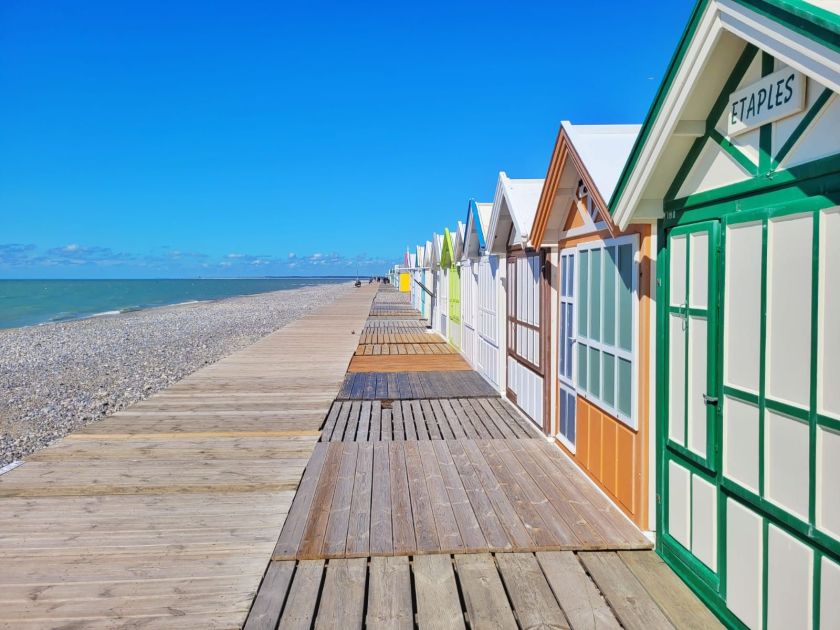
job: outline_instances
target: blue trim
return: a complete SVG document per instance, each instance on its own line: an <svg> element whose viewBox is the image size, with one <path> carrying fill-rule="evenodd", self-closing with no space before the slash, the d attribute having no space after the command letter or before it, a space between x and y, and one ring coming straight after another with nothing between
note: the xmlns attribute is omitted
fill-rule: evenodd
<svg viewBox="0 0 840 630"><path fill-rule="evenodd" d="M478 238L480 250L485 250L485 240L481 225L480 219L476 202L472 197L469 201L468 215L466 223L469 228L469 216L472 215L473 221Z"/></svg>

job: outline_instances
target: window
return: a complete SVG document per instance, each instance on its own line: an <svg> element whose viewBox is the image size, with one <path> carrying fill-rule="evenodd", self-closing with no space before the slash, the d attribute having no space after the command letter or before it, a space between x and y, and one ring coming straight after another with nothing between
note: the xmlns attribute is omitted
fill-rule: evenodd
<svg viewBox="0 0 840 630"><path fill-rule="evenodd" d="M540 320L542 279L542 256L538 253L529 253L525 255L513 256L508 257L508 352L538 373L542 373L542 357Z"/></svg>
<svg viewBox="0 0 840 630"><path fill-rule="evenodd" d="M576 384L579 392L633 428L636 424L634 407L635 401L633 384L635 356L634 337L636 314L634 295L636 288L636 263L634 253L637 249L637 238L632 235L605 241L596 241L578 246L576 348L575 354L577 359Z"/></svg>
<svg viewBox="0 0 840 630"><path fill-rule="evenodd" d="M575 249L567 249L560 252L560 284L559 311L558 360L559 401L558 436L569 449L575 450L576 423L575 422L576 398L573 373L573 352L575 340L574 332L575 280Z"/></svg>

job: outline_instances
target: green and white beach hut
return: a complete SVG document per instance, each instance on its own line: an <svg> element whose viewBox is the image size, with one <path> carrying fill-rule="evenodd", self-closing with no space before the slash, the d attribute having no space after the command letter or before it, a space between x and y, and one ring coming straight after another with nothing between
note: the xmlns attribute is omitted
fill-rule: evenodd
<svg viewBox="0 0 840 630"><path fill-rule="evenodd" d="M658 552L732 628L840 628L840 285L840 19L836 3L793 0L702 0L696 7L611 200L611 218L622 229L632 222L654 221L658 229L656 435Z"/></svg>

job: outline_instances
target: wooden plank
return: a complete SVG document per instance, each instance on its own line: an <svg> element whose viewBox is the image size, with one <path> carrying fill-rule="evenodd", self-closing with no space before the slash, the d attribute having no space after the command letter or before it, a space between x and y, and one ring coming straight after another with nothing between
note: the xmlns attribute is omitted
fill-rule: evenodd
<svg viewBox="0 0 840 630"><path fill-rule="evenodd" d="M374 443L373 448L373 465L369 545L371 553L389 554L393 552L393 539L391 510L390 461L389 446L385 443Z"/></svg>
<svg viewBox="0 0 840 630"><path fill-rule="evenodd" d="M435 554L413 557L413 569L417 606L417 623L419 628L433 630L465 629L465 625L450 555Z"/></svg>
<svg viewBox="0 0 840 630"><path fill-rule="evenodd" d="M322 553L326 556L343 555L345 551L349 524L350 513L359 443L345 442L340 466L330 507L330 513L322 547Z"/></svg>
<svg viewBox="0 0 840 630"><path fill-rule="evenodd" d="M434 437L432 430L428 423L428 419L424 417L424 413L419 401L414 400L409 402L417 434L419 440L427 440Z"/></svg>
<svg viewBox="0 0 840 630"><path fill-rule="evenodd" d="M393 433L393 439L396 441L405 441L405 428L403 416L402 402L398 400L393 403L392 411Z"/></svg>
<svg viewBox="0 0 840 630"><path fill-rule="evenodd" d="M315 623L315 629L332 630L336 628L362 628L364 613L366 573L367 573L367 561L363 558L355 559L332 559L327 566L323 589Z"/></svg>
<svg viewBox="0 0 840 630"><path fill-rule="evenodd" d="M548 628L569 630L570 626L553 593L533 553L507 553L496 555L496 560L519 625L524 628Z"/></svg>
<svg viewBox="0 0 840 630"><path fill-rule="evenodd" d="M329 517L333 494L341 463L344 443L339 442L329 442L325 463L314 494L311 511L309 512L298 552L299 558L315 558L321 551Z"/></svg>
<svg viewBox="0 0 840 630"><path fill-rule="evenodd" d="M471 404L469 399L465 398L460 398L457 401L460 406L462 414L460 417L462 418L466 417L473 428L477 437L475 439L489 439L495 436L486 426L484 422L475 411Z"/></svg>
<svg viewBox="0 0 840 630"><path fill-rule="evenodd" d="M355 477L352 489L352 498L346 544L346 553L349 557L368 555L370 543L373 461L373 443L367 442L358 444L358 451L355 470Z"/></svg>
<svg viewBox="0 0 840 630"><path fill-rule="evenodd" d="M295 561L284 561L280 562L272 561L269 565L251 609L244 627L245 630L274 630L278 622L281 611L285 601L295 566Z"/></svg>
<svg viewBox="0 0 840 630"><path fill-rule="evenodd" d="M342 402L333 432L330 438L330 441L337 441L339 442L343 440L346 431L352 403L350 402Z"/></svg>
<svg viewBox="0 0 840 630"><path fill-rule="evenodd" d="M460 436L465 437L459 423L455 422L455 427L445 412L442 406L441 400L424 401L429 407L439 427L442 439L454 439L458 436L460 431Z"/></svg>
<svg viewBox="0 0 840 630"><path fill-rule="evenodd" d="M410 500L414 531L418 552L435 552L441 549L429 492L418 448L418 442L406 441L403 445L405 456L405 462L408 481Z"/></svg>
<svg viewBox="0 0 840 630"><path fill-rule="evenodd" d="M478 439L479 435L458 399L443 399L440 402L442 408L449 418L454 433L456 424L457 424L464 435L456 434L458 439Z"/></svg>
<svg viewBox="0 0 840 630"><path fill-rule="evenodd" d="M662 611L635 576L622 561L615 552L582 552L577 555L596 585L603 594L622 626L629 630L668 630L674 627L668 620Z"/></svg>
<svg viewBox="0 0 840 630"><path fill-rule="evenodd" d="M516 514L525 526L537 547L544 548L556 548L561 544L549 529L538 509L532 502L527 493L520 485L515 475L507 468L502 460L493 449L487 448L493 441L476 441L471 447L480 451L490 468L501 489L514 507Z"/></svg>
<svg viewBox="0 0 840 630"><path fill-rule="evenodd" d="M519 515L503 490L490 467L472 441L454 442L449 443L449 447L462 478L466 481L467 476L462 468L458 451L463 447L463 452L475 474L505 533L505 544L513 547L528 548L535 544ZM499 541L494 522L483 503L477 505L476 500L481 500L477 493L471 493L468 486L468 495L487 539L493 545ZM487 522L494 523L494 528L489 530L485 525Z"/></svg>
<svg viewBox="0 0 840 630"><path fill-rule="evenodd" d="M495 565L493 557L489 554L476 554L474 555L455 555L455 563L464 599L467 618L472 629L516 629L517 625L507 596Z"/></svg>
<svg viewBox="0 0 840 630"><path fill-rule="evenodd" d="M291 557L296 553L300 546L320 475L321 475L329 448L327 444L321 443L315 446L312 456L307 464L304 474L290 510L286 518L279 538L273 553L273 558Z"/></svg>
<svg viewBox="0 0 840 630"><path fill-rule="evenodd" d="M401 554L411 554L417 550L412 513L404 447L407 442L390 442L389 447L390 499L392 520L393 548L394 553Z"/></svg>
<svg viewBox="0 0 840 630"><path fill-rule="evenodd" d="M381 435L382 407L381 401L373 401L371 409L371 421L368 439L371 441L381 441Z"/></svg>
<svg viewBox="0 0 840 630"><path fill-rule="evenodd" d="M341 408L341 403L337 402L334 402L331 407L329 413L322 429L321 441L329 441L335 427L336 421Z"/></svg>
<svg viewBox="0 0 840 630"><path fill-rule="evenodd" d="M374 557L370 559L370 570L367 605L366 627L373 629L411 630L414 626L410 570L408 556L398 557Z"/></svg>
<svg viewBox="0 0 840 630"><path fill-rule="evenodd" d="M355 441L355 438L359 422L362 405L368 402L366 401L353 401L350 406L350 413L347 422L347 426L344 435L343 440L347 442Z"/></svg>
<svg viewBox="0 0 840 630"><path fill-rule="evenodd" d="M523 441L517 440L510 440L505 444L511 452L525 469L543 494L557 511L565 527L572 532L580 543L581 548L590 548L595 549L608 547L611 543L604 539L590 524L585 511L583 515L579 510L580 504L571 500L564 486L563 477L559 475L548 475L543 468L539 466L532 456L531 451L525 448Z"/></svg>
<svg viewBox="0 0 840 630"><path fill-rule="evenodd" d="M488 543L483 534L479 523L446 442L437 441L432 443L444 486L466 551L488 550ZM494 513L491 517L497 521Z"/></svg>
<svg viewBox="0 0 840 630"><path fill-rule="evenodd" d="M704 630L717 630L723 627L716 617L660 557L654 551L619 551L618 556L639 581L673 625L678 628L689 627Z"/></svg>
<svg viewBox="0 0 840 630"><path fill-rule="evenodd" d="M486 398L477 398L472 401L485 411L487 417L493 421L502 434L503 438L514 438L518 437L517 428L500 415L495 407L491 405L490 400Z"/></svg>
<svg viewBox="0 0 840 630"><path fill-rule="evenodd" d="M418 440L417 426L413 416L413 410L409 401L401 401L400 405L401 409L405 432L405 440L409 441L414 441Z"/></svg>
<svg viewBox="0 0 840 630"><path fill-rule="evenodd" d="M580 564L575 554L570 551L548 551L535 553L544 574L555 596L574 630L617 630L621 627L609 606Z"/></svg>
<svg viewBox="0 0 840 630"><path fill-rule="evenodd" d="M476 426L479 422L485 429L489 437L495 439L500 439L505 436L500 429L489 415L481 406L477 399L464 399L462 402L463 405L471 410L473 421Z"/></svg>
<svg viewBox="0 0 840 630"><path fill-rule="evenodd" d="M440 551L463 551L464 545L446 487L443 480L434 445L440 441L430 441L419 442L417 445L428 490Z"/></svg>
<svg viewBox="0 0 840 630"><path fill-rule="evenodd" d="M370 432L372 401L364 401L361 406L358 423L354 439L358 442L364 442L368 440L368 436Z"/></svg>
<svg viewBox="0 0 840 630"><path fill-rule="evenodd" d="M393 438L393 418L392 414L393 412L392 408L382 408L381 435L381 441L391 441Z"/></svg>

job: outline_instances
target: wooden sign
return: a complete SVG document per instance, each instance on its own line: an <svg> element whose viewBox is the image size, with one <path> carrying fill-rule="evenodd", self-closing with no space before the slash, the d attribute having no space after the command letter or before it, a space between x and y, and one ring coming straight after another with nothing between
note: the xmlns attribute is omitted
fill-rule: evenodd
<svg viewBox="0 0 840 630"><path fill-rule="evenodd" d="M795 114L803 110L805 105L806 85L805 75L789 67L763 77L758 81L732 94L729 99L729 111L727 129L729 136L734 136L766 124Z"/></svg>

